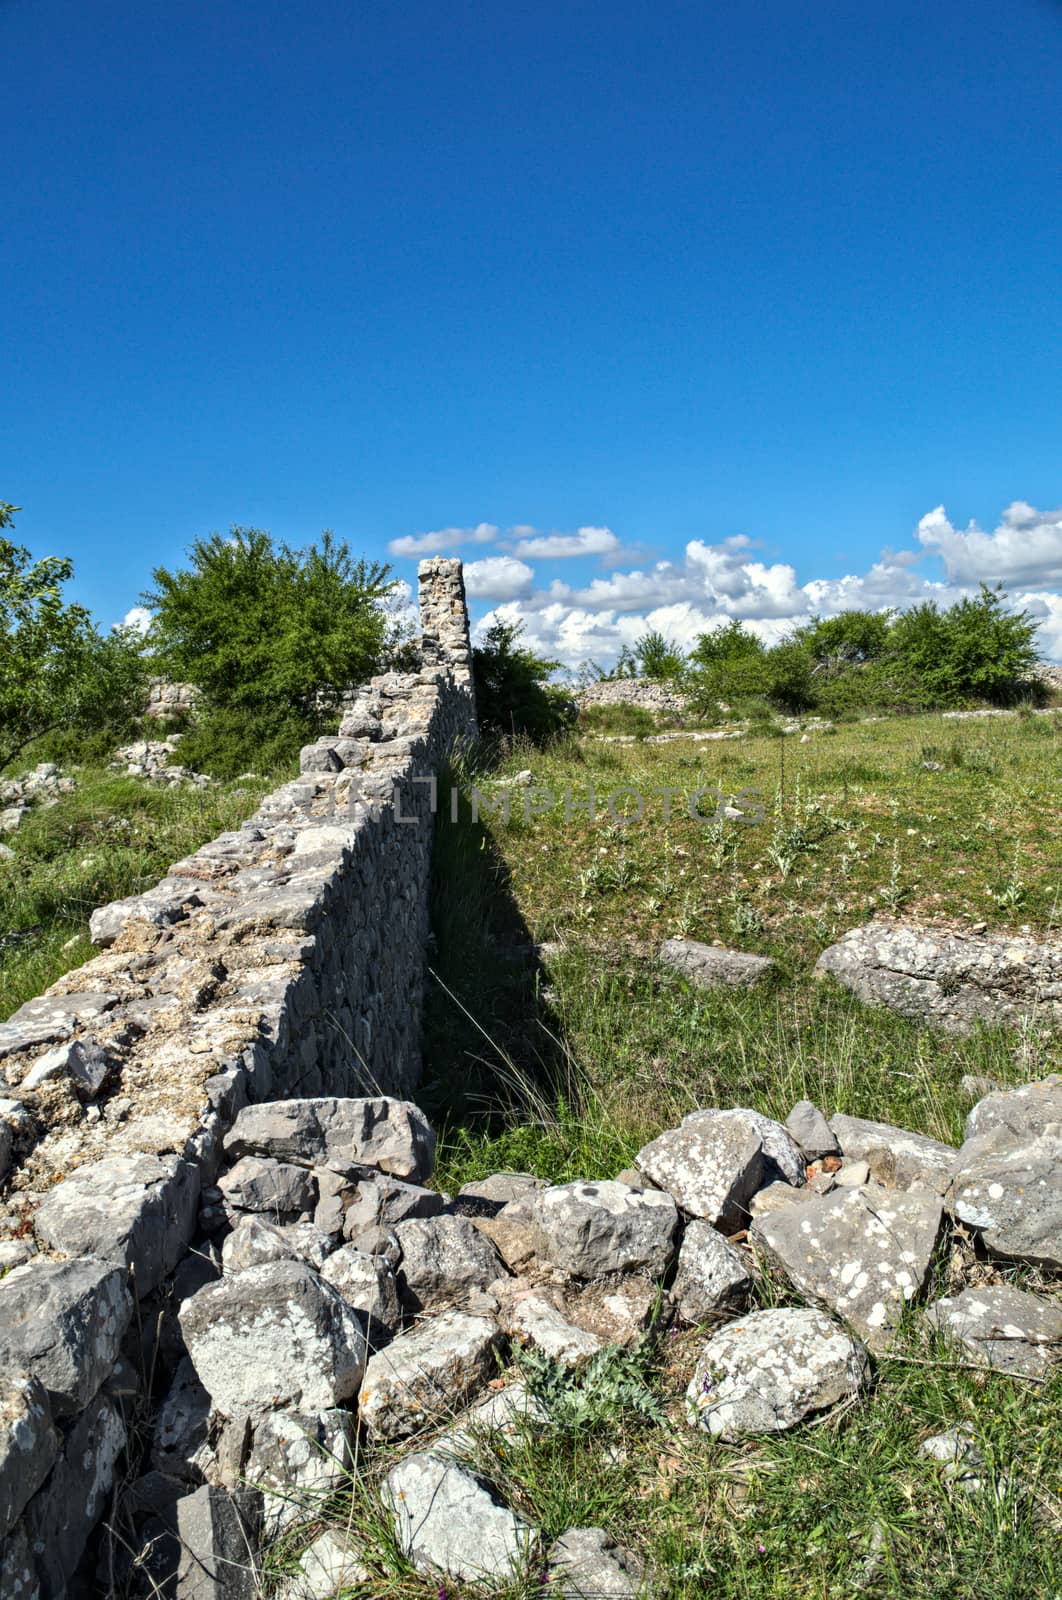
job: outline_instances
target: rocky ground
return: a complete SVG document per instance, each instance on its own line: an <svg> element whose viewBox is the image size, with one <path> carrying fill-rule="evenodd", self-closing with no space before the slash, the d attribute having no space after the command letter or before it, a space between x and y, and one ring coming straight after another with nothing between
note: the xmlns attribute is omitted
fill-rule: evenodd
<svg viewBox="0 0 1062 1600"><path fill-rule="evenodd" d="M645 1350L684 1328L699 1330L669 1397L680 1425L728 1444L809 1426L828 1411L861 1407L899 1331L915 1314L943 1337L946 1360L1041 1384L1062 1351L1062 1307L1050 1294L1014 1284L1013 1271L1062 1268L1062 1075L978 1100L959 1148L880 1123L795 1105L784 1124L748 1109L700 1109L641 1148L634 1168L609 1179L551 1185L531 1174L497 1173L450 1196L430 1187L436 1136L417 1106L397 1100L290 1100L243 1109L225 1140L225 1169L201 1200L199 1242L176 1278L172 1309L159 1330L139 1330L160 1370L159 1406L100 1551L124 1591L233 1596L258 1593L264 1575L291 1599L390 1592L388 1548L341 1514L351 1495L373 1498L396 1551L450 1596L450 1582L505 1587L534 1579L542 1596L666 1596L673 1580L597 1526L545 1537L524 1506L507 1501L500 1464L521 1438L549 1438L557 1389L543 1375L600 1368L616 1349ZM0 1457L0 1505L9 1524L51 1465L52 1413L87 1401L130 1329L131 1303L117 1271L104 1325L84 1327L77 1311L97 1262L56 1262L49 1303L5 1324L4 1366L14 1372L31 1353L46 1385L8 1384L8 1424ZM1001 1484L966 1428L927 1434L921 1448L959 1495L1036 1493L1018 1476ZM944 1295L931 1293L933 1261L960 1241L968 1270ZM770 1305L769 1286L783 1281L802 1303ZM19 1269L0 1285L5 1302L20 1294Z"/></svg>

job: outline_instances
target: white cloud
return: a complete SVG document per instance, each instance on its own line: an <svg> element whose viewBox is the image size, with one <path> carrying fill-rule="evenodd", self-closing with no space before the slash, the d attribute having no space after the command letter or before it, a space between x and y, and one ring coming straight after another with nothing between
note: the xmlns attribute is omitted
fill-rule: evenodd
<svg viewBox="0 0 1062 1600"><path fill-rule="evenodd" d="M393 557L414 558L456 548L465 544L487 544L497 539L499 532L498 526L482 522L473 528L463 529L454 527L394 538L388 544L388 551Z"/></svg>
<svg viewBox="0 0 1062 1600"><path fill-rule="evenodd" d="M816 614L831 615L846 609L902 609L926 600L949 606L984 579L1007 581L1011 604L1026 608L1041 624L1037 645L1047 658L1062 659L1062 595L1050 591L1062 582L1062 512L1042 513L1021 501L1013 503L992 535L973 528L957 533L940 507L918 523L919 550L885 550L866 572L800 582L791 564L757 559L753 542L743 535L714 544L692 539L680 559L658 561L648 568L613 572L579 587L556 577L543 587L503 595L500 589L482 595L502 602L493 615L525 622L528 646L572 669L589 658L608 668L624 644L631 645L648 630L657 629L688 648L698 636L737 618L769 644ZM578 535L529 536L515 547L522 553L565 555ZM919 568L929 552L942 556L946 578L934 578Z"/></svg>
<svg viewBox="0 0 1062 1600"><path fill-rule="evenodd" d="M620 550L619 538L609 528L586 526L571 534L535 534L533 529L521 527L512 531L520 536L516 549L516 555L547 559L566 559L587 556L608 556Z"/></svg>
<svg viewBox="0 0 1062 1600"><path fill-rule="evenodd" d="M949 581L974 585L980 582L1032 585L1062 583L1062 509L1041 512L1024 501L1014 501L1004 510L1001 522L991 534L983 531L972 520L963 532L954 528L941 504L919 521L917 538L925 549L941 556Z"/></svg>
<svg viewBox="0 0 1062 1600"><path fill-rule="evenodd" d="M120 624L114 624L113 627L132 627L142 634L146 634L154 616L148 608L141 606L135 606L126 613Z"/></svg>
<svg viewBox="0 0 1062 1600"><path fill-rule="evenodd" d="M471 598L505 601L513 600L529 593L534 577L534 569L522 561L510 556L493 556L464 565L464 577L467 593Z"/></svg>

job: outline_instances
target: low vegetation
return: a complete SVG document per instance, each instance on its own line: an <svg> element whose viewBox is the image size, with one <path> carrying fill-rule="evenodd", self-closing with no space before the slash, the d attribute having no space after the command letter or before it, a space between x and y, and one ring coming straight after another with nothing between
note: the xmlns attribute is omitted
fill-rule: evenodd
<svg viewBox="0 0 1062 1600"><path fill-rule="evenodd" d="M543 751L516 747L499 771L454 774L464 796L456 825L440 812L426 1095L445 1132L437 1181L448 1190L502 1168L530 1170L554 1181L615 1175L646 1140L696 1106L748 1105L782 1118L799 1098L957 1142L972 1099L965 1073L1013 1084L1062 1067L1059 1039L1033 1025L943 1037L809 977L822 946L875 911L1051 933L1062 905L1062 863L1052 842L1062 753L1062 717L1011 715L957 720L929 716L851 725L809 736L647 746L568 738ZM880 1361L868 1401L791 1433L726 1447L686 1428L678 1403L704 1335L685 1331L650 1340L636 1359L649 1402L631 1398L629 1360L615 1383L598 1371L586 1401L482 1458L482 1469L549 1538L573 1524L602 1526L654 1564L665 1600L823 1600L862 1594L923 1600L1052 1599L1062 1591L1062 1481L1054 1439L1062 1425L1062 1375L1042 1386L966 1369L912 1318L892 1358ZM780 970L772 988L698 992L653 960L660 939L681 934L774 955ZM485 1600L486 1590L416 1578L388 1540L369 1482L344 1509L384 1558L391 1580L373 1594ZM971 1427L998 1485L968 1497L917 1454L922 1439L948 1428ZM725 801L760 790L763 821L693 821L677 796L667 824L655 789L720 790ZM535 787L510 790L510 820L471 817L471 792L530 765ZM974 1245L961 1242L935 1264L935 1293L970 1273ZM623 826L608 815L606 796L624 787L647 797L645 818ZM563 791L584 803L593 784L600 816L564 815ZM765 1281L759 1303L798 1303L782 1282ZM548 1593L533 1582L489 1594L523 1600ZM1005 1275L1050 1290L1049 1278L1013 1267Z"/></svg>
<svg viewBox="0 0 1062 1600"><path fill-rule="evenodd" d="M88 919L96 906L146 890L163 877L170 865L222 831L239 825L273 784L267 776L198 790L187 786L163 787L112 772L105 766L87 766L74 772L78 787L46 807L33 807L17 832L14 855L0 859L0 1020L96 952L88 941Z"/></svg>

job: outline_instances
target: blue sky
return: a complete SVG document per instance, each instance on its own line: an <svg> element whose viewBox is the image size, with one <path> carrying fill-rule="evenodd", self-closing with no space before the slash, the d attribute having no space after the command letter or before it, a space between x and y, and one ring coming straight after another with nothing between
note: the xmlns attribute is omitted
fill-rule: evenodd
<svg viewBox="0 0 1062 1600"><path fill-rule="evenodd" d="M414 541L465 556L477 615L522 614L532 638L567 662L608 659L650 622L685 640L733 613L774 634L812 609L953 595L983 577L999 578L1044 618L1047 653L1062 657L1062 124L1062 5L1044 0L746 1L496 5L255 0L0 0L4 240L0 261L0 497L23 505L17 534L35 552L73 555L77 593L108 623L134 606L156 563L176 564L194 535L245 523L303 543L327 526L412 579Z"/></svg>

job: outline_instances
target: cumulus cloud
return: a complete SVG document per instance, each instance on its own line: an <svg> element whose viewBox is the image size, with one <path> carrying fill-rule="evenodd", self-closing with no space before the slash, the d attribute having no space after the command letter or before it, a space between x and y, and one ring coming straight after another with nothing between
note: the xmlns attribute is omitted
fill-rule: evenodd
<svg viewBox="0 0 1062 1600"><path fill-rule="evenodd" d="M950 521L942 504L920 519L916 535L924 549L940 556L951 582L976 585L980 581L1030 585L1062 583L1062 509L1042 512L1024 501L1014 501L1007 507L997 528L988 534L971 521L965 530L957 530Z"/></svg>
<svg viewBox="0 0 1062 1600"><path fill-rule="evenodd" d="M495 525L482 522L474 527L465 529L454 527L394 538L388 544L388 551L393 557L414 558L435 554L467 544L487 544L497 539L500 529Z"/></svg>
<svg viewBox="0 0 1062 1600"><path fill-rule="evenodd" d="M511 556L493 556L464 565L465 590L471 598L509 601L529 593L534 579L534 569L521 560Z"/></svg>
<svg viewBox="0 0 1062 1600"><path fill-rule="evenodd" d="M620 539L607 527L585 526L572 533L536 534L533 529L521 527L512 530L520 538L515 548L518 556L547 559L566 559L589 556L609 556L620 550Z"/></svg>
<svg viewBox="0 0 1062 1600"><path fill-rule="evenodd" d="M941 507L922 518L917 530L919 549L886 549L866 572L800 581L792 564L761 560L752 541L742 535L712 544L699 539L688 542L681 558L630 570L617 570L578 586L555 576L547 585L503 594L500 588L482 596L501 602L484 624L495 616L524 621L529 647L571 669L590 659L608 668L624 645L633 645L644 632L658 629L687 649L701 633L713 631L735 617L769 644L815 615L831 615L846 609L902 609L927 600L945 606L974 591L982 579L1005 582L1012 605L1027 609L1039 623L1038 647L1048 659L1062 659L1062 596L1051 591L1062 582L1062 512L1041 512L1023 502L1013 503L992 535L973 527L957 533ZM579 535L529 536L516 547L520 552L548 554L571 553L568 542ZM929 554L942 559L943 579L923 567Z"/></svg>
<svg viewBox="0 0 1062 1600"><path fill-rule="evenodd" d="M120 623L112 625L116 627L132 627L142 634L146 634L152 621L152 613L148 608L141 606L135 606L127 612Z"/></svg>

